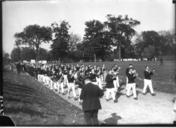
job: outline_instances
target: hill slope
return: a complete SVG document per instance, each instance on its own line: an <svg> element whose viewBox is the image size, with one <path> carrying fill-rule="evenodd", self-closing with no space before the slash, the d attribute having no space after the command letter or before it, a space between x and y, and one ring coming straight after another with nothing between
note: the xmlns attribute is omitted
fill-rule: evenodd
<svg viewBox="0 0 176 128"><path fill-rule="evenodd" d="M4 111L5 115L7 115L11 117L17 126L24 125L76 125L80 125L84 123L83 118L83 114L80 109L67 102L57 95L52 91L43 86L33 78L24 74L18 75L12 72L4 72L3 75L3 84L4 106Z"/></svg>

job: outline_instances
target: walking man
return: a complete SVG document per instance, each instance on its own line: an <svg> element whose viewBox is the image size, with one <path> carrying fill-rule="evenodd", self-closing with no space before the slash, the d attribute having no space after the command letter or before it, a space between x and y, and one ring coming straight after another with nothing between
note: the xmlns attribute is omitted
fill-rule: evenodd
<svg viewBox="0 0 176 128"><path fill-rule="evenodd" d="M82 89L81 96L80 94L80 99L83 100L82 104L82 108L84 112L84 116L86 124L89 125L97 125L99 124L98 119L98 110L101 109L101 106L99 98L103 96L103 92L98 86L93 84L92 81L92 80L96 79L91 76L87 78L85 78L85 84Z"/></svg>
<svg viewBox="0 0 176 128"><path fill-rule="evenodd" d="M68 98L70 98L70 93L72 90L73 96L73 97L76 101L76 94L74 80L74 75L73 70L70 70L68 76L67 75L68 79L68 90L67 95L68 93Z"/></svg>
<svg viewBox="0 0 176 128"><path fill-rule="evenodd" d="M146 66L144 73L144 78L145 76L144 80L144 84L143 93L145 95L148 87L150 91L152 96L154 96L155 95L152 84L152 79L151 78L153 74L154 70L152 72L149 68L149 66Z"/></svg>
<svg viewBox="0 0 176 128"><path fill-rule="evenodd" d="M132 64L129 64L128 69L127 67L125 74L126 72L126 90L127 92L128 84L128 78L129 70L134 67L133 66Z"/></svg>
<svg viewBox="0 0 176 128"><path fill-rule="evenodd" d="M116 77L113 76L112 70L109 70L109 72L106 77L106 87L105 85L106 91L106 98L107 102L110 98L109 97L111 96L115 104L117 102L116 97L117 89L114 84L114 80L116 80Z"/></svg>
<svg viewBox="0 0 176 128"><path fill-rule="evenodd" d="M128 78L127 89L127 93L126 94L128 98L130 96L131 88L132 90L133 96L135 100L137 100L136 87L135 79L137 76L138 75L135 69L131 68L129 69Z"/></svg>

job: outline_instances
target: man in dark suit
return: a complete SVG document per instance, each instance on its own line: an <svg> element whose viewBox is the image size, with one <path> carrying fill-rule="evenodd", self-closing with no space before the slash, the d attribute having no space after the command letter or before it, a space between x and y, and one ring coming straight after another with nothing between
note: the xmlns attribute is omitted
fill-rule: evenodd
<svg viewBox="0 0 176 128"><path fill-rule="evenodd" d="M82 104L82 108L84 112L84 116L86 124L89 125L97 125L99 124L98 119L98 110L101 109L101 106L99 98L103 96L103 90L102 90L98 87L99 86L92 83L92 80L96 79L92 77L94 77L95 76L92 76L85 78L85 84L82 89L81 96L80 94L80 99L83 100Z"/></svg>

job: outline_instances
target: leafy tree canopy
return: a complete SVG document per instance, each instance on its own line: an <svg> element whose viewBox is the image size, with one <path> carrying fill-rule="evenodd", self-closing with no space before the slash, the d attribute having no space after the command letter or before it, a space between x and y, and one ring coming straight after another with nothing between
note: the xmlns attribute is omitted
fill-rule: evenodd
<svg viewBox="0 0 176 128"><path fill-rule="evenodd" d="M30 25L24 28L24 30L22 32L18 33L15 34L16 41L16 45L18 46L21 45L25 45L23 44L27 45L35 50L37 57L36 55L36 59L37 59L39 50L41 43L45 43L49 42L52 38L51 28L49 27L40 26L35 24L36 25Z"/></svg>

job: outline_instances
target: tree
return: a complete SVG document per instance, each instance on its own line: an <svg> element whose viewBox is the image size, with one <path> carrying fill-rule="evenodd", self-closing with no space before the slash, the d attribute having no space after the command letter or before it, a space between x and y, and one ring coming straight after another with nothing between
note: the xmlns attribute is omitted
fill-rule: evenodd
<svg viewBox="0 0 176 128"><path fill-rule="evenodd" d="M77 50L77 44L81 42L81 38L77 35L72 33L71 32L70 37L68 44L69 52L71 52L71 53Z"/></svg>
<svg viewBox="0 0 176 128"><path fill-rule="evenodd" d="M35 50L29 47L24 47L22 48L21 49L21 60L25 60L30 61L31 59L35 59L36 57L36 55Z"/></svg>
<svg viewBox="0 0 176 128"><path fill-rule="evenodd" d="M39 58L38 56L39 60L48 60L49 56L49 52L45 49L44 48L40 48L39 51Z"/></svg>
<svg viewBox="0 0 176 128"><path fill-rule="evenodd" d="M35 50L29 47L24 47L20 48L14 48L11 53L11 57L13 61L20 61L24 60L31 61L29 60L34 59L36 58L36 54ZM38 60L48 60L48 55L49 57L48 53L49 54L45 49L41 48L39 50L38 56Z"/></svg>
<svg viewBox="0 0 176 128"><path fill-rule="evenodd" d="M93 21L88 21L84 24L86 25L84 38L83 43L84 47L83 52L84 50L84 56L89 58L90 59L95 58L93 59L99 58L104 59L105 55L108 54L108 53L110 49L110 39L107 33L107 32L104 31L104 24L97 20L91 20Z"/></svg>
<svg viewBox="0 0 176 128"><path fill-rule="evenodd" d="M123 18L120 14L118 17L113 16L109 14L107 16L107 21L105 23L107 30L108 30L112 40L114 47L115 45L118 49L119 60L120 58L121 60L121 51L122 47L124 49L130 45L131 43L131 39L135 34L135 32L134 27L140 24L140 22L131 18L127 17L129 16L127 15L124 17Z"/></svg>
<svg viewBox="0 0 176 128"><path fill-rule="evenodd" d="M77 49L74 53L74 56L76 60L80 60L84 59L85 55L84 57L84 44L82 43L78 43L77 45Z"/></svg>
<svg viewBox="0 0 176 128"><path fill-rule="evenodd" d="M17 62L15 61L20 61L21 57L21 50L18 48L14 48L11 53L11 57L12 61Z"/></svg>
<svg viewBox="0 0 176 128"><path fill-rule="evenodd" d="M36 54L36 58L34 59L38 60L38 56L40 45L43 43L48 43L52 38L51 32L51 28L42 26L42 27L38 25L34 24L36 25L30 25L24 28L24 30L22 32L18 33L15 34L16 42L17 45L26 45L35 50Z"/></svg>
<svg viewBox="0 0 176 128"><path fill-rule="evenodd" d="M70 60L79 60L80 59L80 55L79 57L77 50L78 51L77 45L78 46L80 43L81 45L81 38L77 35L72 33L71 32L70 37L68 44L68 58L70 58Z"/></svg>
<svg viewBox="0 0 176 128"><path fill-rule="evenodd" d="M143 57L148 58L146 59L151 60L155 55L155 47L151 45L150 45L146 47L145 46L143 53L142 52L143 56Z"/></svg>
<svg viewBox="0 0 176 128"><path fill-rule="evenodd" d="M3 63L5 64L10 62L10 57L9 53L7 53L3 51Z"/></svg>
<svg viewBox="0 0 176 128"><path fill-rule="evenodd" d="M68 45L70 37L69 33L68 32L68 31L70 27L71 26L67 23L69 22L64 21L63 20L59 26L57 23L53 23L51 24L52 30L54 36L53 43L51 46L51 51L53 55L54 59L60 60L58 59L64 60L62 59L68 55Z"/></svg>
<svg viewBox="0 0 176 128"><path fill-rule="evenodd" d="M138 51L138 56L140 53L141 57L150 57L150 59L152 58L161 56L162 52L162 41L163 39L157 32L153 31L146 31L142 32L142 33L139 38L137 38L135 46L136 48L137 53ZM151 53L146 53L148 52L153 52Z"/></svg>
<svg viewBox="0 0 176 128"><path fill-rule="evenodd" d="M173 33L169 31L161 31L163 32L158 32L159 36L160 34L161 42L161 50L164 56L165 55L175 55L176 52L175 51L176 46L175 37L174 33Z"/></svg>

